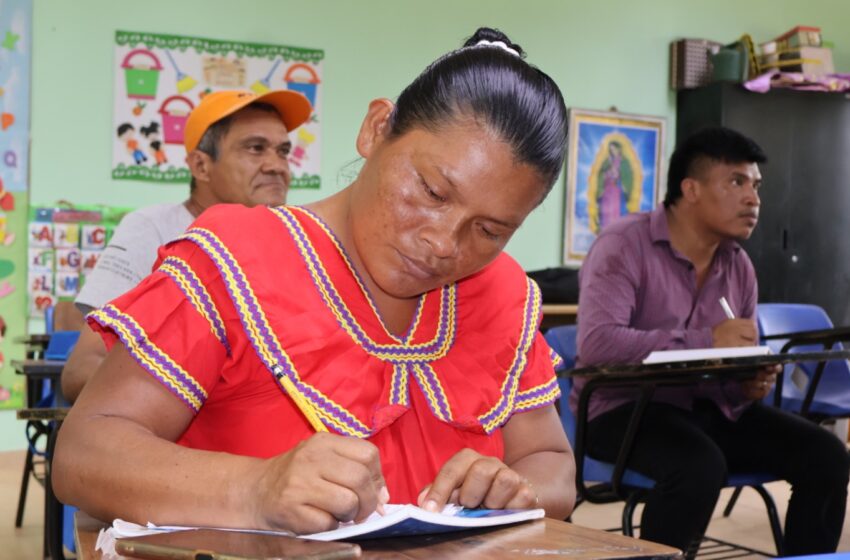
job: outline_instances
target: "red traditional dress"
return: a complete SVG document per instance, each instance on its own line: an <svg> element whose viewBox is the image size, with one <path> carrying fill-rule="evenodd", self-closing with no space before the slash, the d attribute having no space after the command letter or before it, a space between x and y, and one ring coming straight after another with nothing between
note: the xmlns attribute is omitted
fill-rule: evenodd
<svg viewBox="0 0 850 560"><path fill-rule="evenodd" d="M449 457L465 447L502 459L503 443L499 428L515 413L550 404L560 395L552 366L557 359L538 332L540 305L538 288L505 253L478 274L421 296L410 330L402 338L389 334L367 290L335 236L317 216L300 207L256 208L222 205L205 212L181 238L162 248L157 269L137 287L88 317L92 327L101 330L108 347L119 339L139 363L196 414L178 442L184 446L266 458L285 452L315 432L283 387L289 386L310 403L330 432L368 439L380 449L382 468L393 503L413 502Z"/></svg>

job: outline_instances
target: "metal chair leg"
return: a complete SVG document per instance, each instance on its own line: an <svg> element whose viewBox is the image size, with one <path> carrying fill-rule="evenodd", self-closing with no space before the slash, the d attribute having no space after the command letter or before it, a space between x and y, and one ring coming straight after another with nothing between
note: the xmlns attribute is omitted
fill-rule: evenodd
<svg viewBox="0 0 850 560"><path fill-rule="evenodd" d="M64 518L63 505L56 497L52 489L52 456L57 435L61 424L57 423L52 426L48 439L48 456L49 460L45 480L45 529L49 553L51 560L65 560L63 549L63 532Z"/></svg>
<svg viewBox="0 0 850 560"><path fill-rule="evenodd" d="M770 493L765 489L763 485L752 486L759 494L762 498L765 504L774 541L776 548L777 556L781 557L784 556L784 538L775 503Z"/></svg>
<svg viewBox="0 0 850 560"><path fill-rule="evenodd" d="M21 528L28 489L28 487L33 467L33 454L31 449L28 449L26 455L19 495L15 524L15 528Z"/></svg>
<svg viewBox="0 0 850 560"><path fill-rule="evenodd" d="M742 491L742 487L738 486L740 487L736 487L725 508L723 512L723 517L729 517Z"/></svg>
<svg viewBox="0 0 850 560"><path fill-rule="evenodd" d="M634 537L634 524L633 520L634 512L638 503L640 502L640 492L632 492L628 497L625 503L622 514L622 530L624 535Z"/></svg>

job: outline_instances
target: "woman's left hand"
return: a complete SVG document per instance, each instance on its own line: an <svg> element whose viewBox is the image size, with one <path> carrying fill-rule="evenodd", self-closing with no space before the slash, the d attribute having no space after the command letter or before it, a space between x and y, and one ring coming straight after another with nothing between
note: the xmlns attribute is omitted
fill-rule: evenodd
<svg viewBox="0 0 850 560"><path fill-rule="evenodd" d="M539 503L538 495L528 481L497 458L480 454L471 449L467 448L458 452L443 465L432 484L424 488L418 499L418 505L429 511L440 511L448 502L472 508L481 506L492 509L512 508L525 509L537 507Z"/></svg>

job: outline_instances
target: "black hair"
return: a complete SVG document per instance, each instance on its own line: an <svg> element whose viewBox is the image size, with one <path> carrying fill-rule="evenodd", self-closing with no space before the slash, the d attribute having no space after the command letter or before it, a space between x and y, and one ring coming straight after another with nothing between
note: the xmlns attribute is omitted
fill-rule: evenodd
<svg viewBox="0 0 850 560"><path fill-rule="evenodd" d="M132 124L128 123L123 123L117 127L117 136L120 138L123 134L129 130L135 130L135 128Z"/></svg>
<svg viewBox="0 0 850 560"><path fill-rule="evenodd" d="M763 150L755 141L736 131L725 127L709 127L701 130L688 137L677 146L670 159L667 182L667 189L663 205L668 208L682 197L681 183L684 179L695 176L706 161L730 164L745 163L767 163L767 157Z"/></svg>
<svg viewBox="0 0 850 560"><path fill-rule="evenodd" d="M217 161L220 140L225 136L236 117L246 109L258 109L258 110L279 115L277 109L273 106L266 103L259 102L252 103L233 113L213 123L206 129L197 145L196 149L210 156L213 161ZM197 186L193 176L190 181L190 188L193 189Z"/></svg>
<svg viewBox="0 0 850 560"><path fill-rule="evenodd" d="M560 90L550 77L524 60L525 52L499 30L482 27L458 49L443 56L428 66L400 95L390 118L389 137L397 137L416 127L434 130L456 119L468 116L481 122L511 146L516 159L535 168L545 182L548 193L560 173L563 165L567 132L566 108ZM483 40L492 44L479 44Z"/></svg>
<svg viewBox="0 0 850 560"><path fill-rule="evenodd" d="M151 134L155 134L159 132L159 123L155 121L151 121L151 123L147 126L141 126L140 131L141 135L146 138Z"/></svg>

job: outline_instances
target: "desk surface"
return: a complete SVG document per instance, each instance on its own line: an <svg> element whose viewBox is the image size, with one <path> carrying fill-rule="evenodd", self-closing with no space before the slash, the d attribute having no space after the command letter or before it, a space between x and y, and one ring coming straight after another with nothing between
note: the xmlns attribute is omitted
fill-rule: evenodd
<svg viewBox="0 0 850 560"><path fill-rule="evenodd" d="M578 308L578 304L541 304L541 310L544 315L573 315L577 314Z"/></svg>
<svg viewBox="0 0 850 560"><path fill-rule="evenodd" d="M803 331L781 333L764 336L763 340L775 340L792 339L801 343L806 342L821 343L833 341L838 342L850 339L850 326L841 326L831 328Z"/></svg>
<svg viewBox="0 0 850 560"><path fill-rule="evenodd" d="M693 381L693 377L685 374L705 375L713 377L719 374L751 371L760 366L795 363L850 359L850 349L808 352L793 352L743 357L708 359L648 364L617 364L587 367L564 372L564 375L575 376L595 376L627 380L632 378L644 381L651 378L670 380L688 377Z"/></svg>
<svg viewBox="0 0 850 560"><path fill-rule="evenodd" d="M11 363L17 374L32 375L39 375L56 376L60 375L66 362L61 360L26 359L28 360L12 360Z"/></svg>
<svg viewBox="0 0 850 560"><path fill-rule="evenodd" d="M409 559L425 559L435 558L473 560L479 559L496 560L522 557L569 558L575 560L647 557L660 558L680 558L679 551L670 547L599 530L586 528L551 519L545 519L504 528L480 531L465 531L460 533L393 539L383 539L357 542L363 550L363 558L370 559L402 558ZM97 534L106 525L81 512L77 512L75 522L78 560L101 560L101 553L94 550Z"/></svg>
<svg viewBox="0 0 850 560"><path fill-rule="evenodd" d="M14 338L12 342L19 344L38 344L45 345L49 342L50 338L50 334L33 334L25 336L19 336Z"/></svg>

